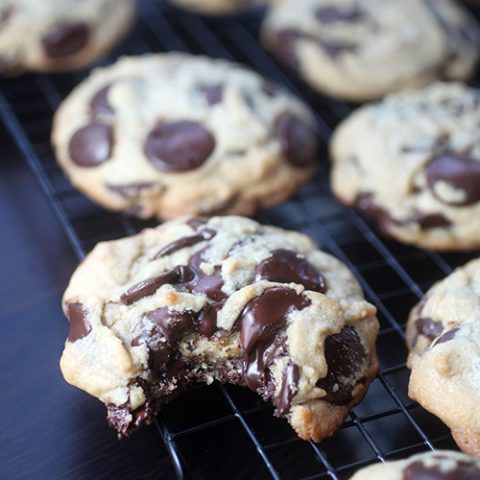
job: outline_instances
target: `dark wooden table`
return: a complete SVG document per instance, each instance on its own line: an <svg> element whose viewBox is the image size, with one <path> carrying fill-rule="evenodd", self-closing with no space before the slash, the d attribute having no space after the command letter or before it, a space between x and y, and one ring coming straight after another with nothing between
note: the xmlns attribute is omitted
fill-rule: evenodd
<svg viewBox="0 0 480 480"><path fill-rule="evenodd" d="M0 335L0 479L120 479L175 478L165 447L153 427L145 429L129 440L117 441L114 432L106 426L104 408L99 402L64 382L58 365L68 327L60 307L61 295L77 262L68 242L40 188L5 131L0 126L0 143L2 150L0 161L0 317L2 328Z"/></svg>

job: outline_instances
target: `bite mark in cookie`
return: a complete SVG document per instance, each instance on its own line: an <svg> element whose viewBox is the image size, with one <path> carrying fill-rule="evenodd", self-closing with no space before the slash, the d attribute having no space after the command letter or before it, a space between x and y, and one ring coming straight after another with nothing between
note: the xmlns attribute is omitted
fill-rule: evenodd
<svg viewBox="0 0 480 480"><path fill-rule="evenodd" d="M107 405L109 423L123 436L131 434L144 423L149 423L162 405L196 382L220 381L246 386L274 404L275 415L287 418L302 438L320 440L338 428L352 406L361 399L378 368L374 345L378 329L374 307L366 302L357 283L341 263L317 249L306 236L261 225L241 217L216 217L210 220L187 218L168 223L130 238L99 245L80 266L65 295L65 305L78 305L70 315L73 327L61 363L66 379L101 399ZM329 412L330 417L324 419L320 411ZM330 427L322 429L323 421Z"/></svg>

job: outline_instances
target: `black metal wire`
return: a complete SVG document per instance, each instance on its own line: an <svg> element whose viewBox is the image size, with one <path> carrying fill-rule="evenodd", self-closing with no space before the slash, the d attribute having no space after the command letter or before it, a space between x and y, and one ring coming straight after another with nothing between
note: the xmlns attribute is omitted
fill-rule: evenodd
<svg viewBox="0 0 480 480"><path fill-rule="evenodd" d="M196 388L186 406L179 405L180 399L165 407L155 420L156 428L169 453L178 478L247 478L252 476L256 478L335 479L349 478L356 469L376 461L405 456L421 450L454 445L447 428L406 397L408 374L405 364L404 327L407 312L429 286L473 255L445 255L417 250L380 237L361 216L336 204L333 200L324 174L320 173L315 180L290 200L257 216L260 221L309 233L325 249L339 258L355 273L368 297L378 308L381 325L378 346L382 369L378 379L374 381L365 400L355 408L340 431L331 439L319 444L299 440L282 421L271 417L272 409L255 396L236 387L218 385ZM49 142L52 114L64 97L86 74L82 72L78 74L26 76L15 80L4 80L0 86L0 117L47 196L79 259L84 257L96 242L132 234L155 222L143 222L102 210L72 188L56 164ZM174 9L159 1L141 0L140 5L141 16L136 31L121 49L104 62L109 63L119 54L134 54L152 51L182 50L240 61L277 81L304 98L314 108L321 139L325 147L335 125L352 110L348 104L323 97L283 70L258 43L258 31L262 14L261 10L224 19L207 19ZM222 452L223 444L236 446L215 464L211 456L202 463L202 453L210 444ZM203 408L198 408L198 400L206 397ZM249 456L248 464L244 464L243 449ZM218 437L225 427L229 434Z"/></svg>

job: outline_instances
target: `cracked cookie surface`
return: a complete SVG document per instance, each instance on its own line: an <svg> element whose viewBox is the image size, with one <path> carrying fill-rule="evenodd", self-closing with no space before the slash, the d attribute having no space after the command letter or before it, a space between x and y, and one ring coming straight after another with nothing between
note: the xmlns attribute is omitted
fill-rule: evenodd
<svg viewBox="0 0 480 480"><path fill-rule="evenodd" d="M479 231L480 227L480 91L457 83L438 83L421 90L392 94L381 102L363 107L356 111L336 129L331 145L331 153L333 162L332 187L338 199L345 204L356 208L374 218L383 232L403 242L438 250L468 250L480 247Z"/></svg>
<svg viewBox="0 0 480 480"><path fill-rule="evenodd" d="M287 198L312 176L315 166L317 141L314 120L305 105L280 87L239 65L223 61L183 54L172 53L123 58L110 67L98 70L72 92L56 112L52 137L58 160L74 185L94 200L109 209L120 210L144 218L152 217L169 218L188 213L208 215L233 213L247 215L252 214L256 208L273 205Z"/></svg>
<svg viewBox="0 0 480 480"><path fill-rule="evenodd" d="M276 415L286 418L301 438L319 441L337 431L352 407L361 400L378 369L375 345L378 328L375 307L365 301L360 287L350 271L335 258L323 252L305 235L259 224L246 218L232 216L207 219L188 217L172 221L129 238L98 244L77 269L64 295L63 306L70 323L70 332L61 360L61 369L66 380L107 404L109 422L121 436L129 435L144 423L149 423L160 407L194 382L210 383L214 380L246 386L274 404Z"/></svg>
<svg viewBox="0 0 480 480"><path fill-rule="evenodd" d="M95 61L108 52L128 31L135 17L135 0L0 0L0 75L13 75L29 71L57 71L79 69Z"/></svg>
<svg viewBox="0 0 480 480"><path fill-rule="evenodd" d="M299 73L313 88L331 95L354 101L362 101L379 98L388 93L403 89L420 87L437 80L464 80L470 77L478 57L479 28L477 22L460 6L449 0L318 0L281 0L276 2L268 14L262 29L263 42L280 61Z"/></svg>
<svg viewBox="0 0 480 480"><path fill-rule="evenodd" d="M480 416L478 409L480 398L480 259L476 259L456 270L449 276L432 287L417 306L411 312L407 327L407 343L410 350L408 365L412 370L409 387L409 396L419 402L422 406L442 420L451 430L454 438L461 449L473 455L480 456Z"/></svg>
<svg viewBox="0 0 480 480"><path fill-rule="evenodd" d="M459 452L438 450L440 451L431 452L414 455L404 460L386 462L382 464L376 464L365 468L356 473L350 480L480 480L480 461Z"/></svg>

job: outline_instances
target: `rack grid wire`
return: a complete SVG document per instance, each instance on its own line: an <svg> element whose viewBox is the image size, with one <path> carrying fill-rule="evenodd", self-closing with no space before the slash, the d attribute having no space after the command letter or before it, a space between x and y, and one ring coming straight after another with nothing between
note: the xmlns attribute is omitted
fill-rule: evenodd
<svg viewBox="0 0 480 480"><path fill-rule="evenodd" d="M335 202L329 190L325 167L313 181L287 202L258 214L258 221L303 232L314 238L323 249L332 253L348 265L358 278L369 300L377 306L381 325L377 346L382 368L363 402L356 406L341 429L331 438L319 444L299 440L284 420L273 418L271 407L247 390L229 385L196 386L162 409L154 423L169 453L178 479L246 478L301 479L347 479L359 468L374 462L403 457L423 450L455 447L448 430L441 422L409 399L407 393L409 372L405 365L404 327L409 310L432 284L475 255L471 254L438 254L409 247L379 236L362 217ZM47 196L77 255L81 259L99 241L113 239L132 234L156 223L137 220L103 210L74 189L56 164L49 140L53 112L65 96L88 72L55 75L28 75L0 83L0 117ZM322 146L321 160L326 163L328 139L334 126L352 110L351 105L319 95L280 67L258 43L258 33L263 13L262 9L221 19L200 17L177 9L161 1L139 0L140 15L135 30L122 46L111 54L103 63L112 63L119 55L176 50L236 60L283 84L302 97L315 110Z"/></svg>

